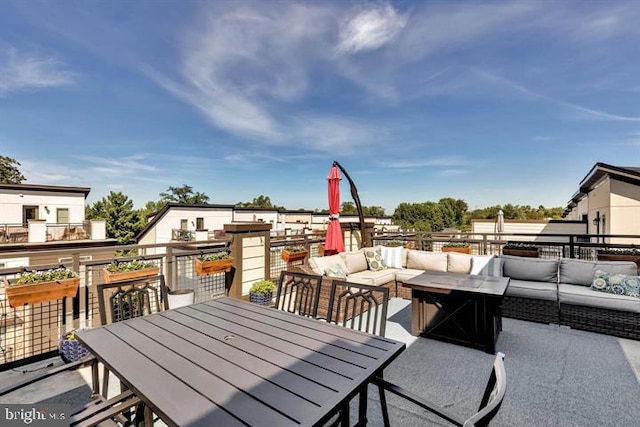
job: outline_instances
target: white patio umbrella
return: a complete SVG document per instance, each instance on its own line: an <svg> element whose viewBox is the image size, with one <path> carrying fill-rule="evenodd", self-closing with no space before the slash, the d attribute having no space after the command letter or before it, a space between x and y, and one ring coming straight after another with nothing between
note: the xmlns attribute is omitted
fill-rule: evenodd
<svg viewBox="0 0 640 427"><path fill-rule="evenodd" d="M504 231L504 212L500 209L498 213L496 222L495 227L495 232L497 235L498 240L500 240L501 236L500 235L505 232Z"/></svg>

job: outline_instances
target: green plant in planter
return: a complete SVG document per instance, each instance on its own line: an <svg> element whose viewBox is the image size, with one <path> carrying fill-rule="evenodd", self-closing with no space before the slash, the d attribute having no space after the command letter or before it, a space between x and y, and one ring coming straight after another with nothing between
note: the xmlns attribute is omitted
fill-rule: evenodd
<svg viewBox="0 0 640 427"><path fill-rule="evenodd" d="M230 256L229 252L225 251L221 252L219 252L205 255L201 257L201 260L205 262L208 261L212 261L225 259L229 259L231 257Z"/></svg>
<svg viewBox="0 0 640 427"><path fill-rule="evenodd" d="M640 256L640 248L633 247L631 248L613 248L599 249L598 252L599 254L614 255L623 255Z"/></svg>
<svg viewBox="0 0 640 427"><path fill-rule="evenodd" d="M539 248L535 244L516 242L509 242L503 246L503 249L526 250L537 251Z"/></svg>
<svg viewBox="0 0 640 427"><path fill-rule="evenodd" d="M293 253L306 252L306 248L302 246L293 246L289 247L286 247L285 250L290 253Z"/></svg>
<svg viewBox="0 0 640 427"><path fill-rule="evenodd" d="M27 284L43 282L55 281L74 278L78 276L73 271L64 267L59 267L59 268L42 271L38 271L24 272L14 281L10 284L16 285L21 284Z"/></svg>
<svg viewBox="0 0 640 427"><path fill-rule="evenodd" d="M271 301L273 296L273 292L276 288L275 282L268 280L262 280L254 283L250 289L250 302L261 305L271 305Z"/></svg>
<svg viewBox="0 0 640 427"><path fill-rule="evenodd" d="M396 240L392 240L384 243L383 246L388 247L395 247L404 246L404 243L401 241Z"/></svg>
<svg viewBox="0 0 640 427"><path fill-rule="evenodd" d="M466 248L470 246L470 244L466 241L460 242L456 242L450 241L443 245L443 247Z"/></svg>
<svg viewBox="0 0 640 427"><path fill-rule="evenodd" d="M121 262L115 261L106 267L107 271L112 273L134 271L156 267L153 263L136 260L126 262Z"/></svg>

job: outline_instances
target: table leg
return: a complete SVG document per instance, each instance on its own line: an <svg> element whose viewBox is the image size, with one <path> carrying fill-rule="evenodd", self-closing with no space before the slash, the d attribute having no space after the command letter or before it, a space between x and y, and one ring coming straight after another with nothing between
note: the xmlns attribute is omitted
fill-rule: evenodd
<svg viewBox="0 0 640 427"><path fill-rule="evenodd" d="M423 303L422 302L421 293L412 289L411 294L411 302L412 306L411 310L412 314L411 329L411 334L414 336L419 336L423 331L425 326L424 323Z"/></svg>

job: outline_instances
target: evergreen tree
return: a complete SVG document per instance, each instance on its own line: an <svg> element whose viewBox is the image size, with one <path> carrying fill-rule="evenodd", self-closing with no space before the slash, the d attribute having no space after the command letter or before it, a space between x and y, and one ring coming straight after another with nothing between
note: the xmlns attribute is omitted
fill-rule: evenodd
<svg viewBox="0 0 640 427"><path fill-rule="evenodd" d="M96 202L92 206L87 206L85 210L87 219L102 219L106 220L106 231L107 237L116 239L119 244L131 244L135 243L135 236L141 231L142 226L138 212L133 209L133 201L121 192L112 192L108 196Z"/></svg>

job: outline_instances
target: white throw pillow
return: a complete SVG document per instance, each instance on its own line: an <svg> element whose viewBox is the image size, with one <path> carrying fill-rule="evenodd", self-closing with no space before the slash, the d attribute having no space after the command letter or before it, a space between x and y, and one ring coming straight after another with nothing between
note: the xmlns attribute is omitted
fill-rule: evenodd
<svg viewBox="0 0 640 427"><path fill-rule="evenodd" d="M403 264L404 248L400 246L396 247L382 247L381 252L382 258L385 264L389 268L402 268Z"/></svg>
<svg viewBox="0 0 640 427"><path fill-rule="evenodd" d="M489 263L491 259L495 257L495 255L472 255L472 265L470 273L472 275L479 275L483 268Z"/></svg>
<svg viewBox="0 0 640 427"><path fill-rule="evenodd" d="M447 270L448 272L469 274L471 270L472 266L472 255L453 252L447 252L448 259L448 263Z"/></svg>
<svg viewBox="0 0 640 427"><path fill-rule="evenodd" d="M438 253L415 250L409 250L407 256L407 268L410 269L440 271L447 272L447 261L448 263L447 253Z"/></svg>

